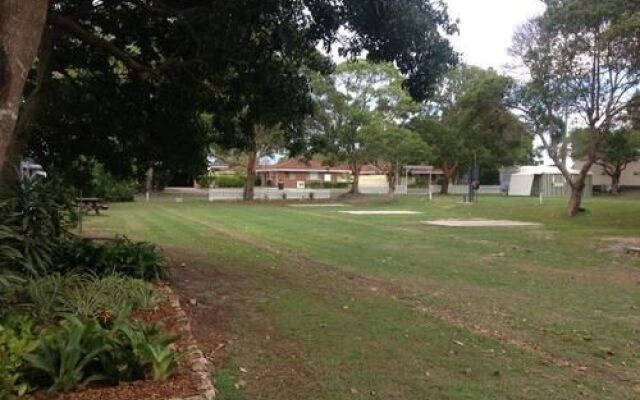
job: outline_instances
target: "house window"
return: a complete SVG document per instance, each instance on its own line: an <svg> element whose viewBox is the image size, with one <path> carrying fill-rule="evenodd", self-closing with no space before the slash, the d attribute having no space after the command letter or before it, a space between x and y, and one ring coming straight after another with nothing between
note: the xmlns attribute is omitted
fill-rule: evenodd
<svg viewBox="0 0 640 400"><path fill-rule="evenodd" d="M331 174L328 173L324 175L324 181L326 182L330 182L332 181L332 177Z"/></svg>
<svg viewBox="0 0 640 400"><path fill-rule="evenodd" d="M311 172L310 174L309 172L309 180L314 181L318 181L320 180L320 176L319 173L315 172Z"/></svg>
<svg viewBox="0 0 640 400"><path fill-rule="evenodd" d="M553 186L558 187L564 187L566 183L566 181L563 175L555 174L557 175L553 175Z"/></svg>

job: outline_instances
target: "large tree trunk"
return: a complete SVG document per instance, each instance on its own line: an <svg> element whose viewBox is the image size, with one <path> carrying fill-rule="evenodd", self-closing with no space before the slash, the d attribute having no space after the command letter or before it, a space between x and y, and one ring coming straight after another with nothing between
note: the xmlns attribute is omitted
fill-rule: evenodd
<svg viewBox="0 0 640 400"><path fill-rule="evenodd" d="M10 152L14 147L16 125L25 83L38 50L46 19L48 0L0 0L0 189L6 186L7 180L10 180L13 174L13 167L10 163Z"/></svg>
<svg viewBox="0 0 640 400"><path fill-rule="evenodd" d="M15 129L13 145L9 148L9 162L13 164L19 163L26 149L30 139L30 134L36 127L40 119L40 116L47 100L47 96L51 80L51 59L53 48L53 42L52 29L49 27L45 27L37 56L37 65L35 79L35 86L24 100Z"/></svg>
<svg viewBox="0 0 640 400"><path fill-rule="evenodd" d="M580 172L574 180L568 170L563 164L560 168L571 188L571 194L567 208L567 215L571 217L578 215L580 213L584 191L589 171L595 160L595 156L590 156L581 169Z"/></svg>
<svg viewBox="0 0 640 400"><path fill-rule="evenodd" d="M445 195L449 195L449 186L452 180L456 173L457 165L451 166L449 164L445 164L442 168L443 173L441 189L441 194Z"/></svg>
<svg viewBox="0 0 640 400"><path fill-rule="evenodd" d="M569 202L567 208L567 215L571 217L575 216L579 214L581 209L582 197L583 199L584 184L580 185L576 185L571 187L571 194Z"/></svg>
<svg viewBox="0 0 640 400"><path fill-rule="evenodd" d="M360 171L360 167L354 164L350 166L352 174L353 182L351 188L350 193L355 195L360 194L359 187Z"/></svg>
<svg viewBox="0 0 640 400"><path fill-rule="evenodd" d="M243 201L253 201L255 194L255 185L258 154L256 150L249 151L249 159L247 165L247 176L244 188L243 195Z"/></svg>
<svg viewBox="0 0 640 400"><path fill-rule="evenodd" d="M396 191L396 185L397 183L396 178L397 180L396 174L394 170L391 170L387 172L387 179L389 190L389 195L391 196L395 195Z"/></svg>
<svg viewBox="0 0 640 400"><path fill-rule="evenodd" d="M620 192L619 189L621 176L622 172L620 168L616 168L615 172L611 175L611 190L612 194L617 196Z"/></svg>
<svg viewBox="0 0 640 400"><path fill-rule="evenodd" d="M449 191L450 178L445 174L442 178L441 189L440 193L444 195L448 195Z"/></svg>

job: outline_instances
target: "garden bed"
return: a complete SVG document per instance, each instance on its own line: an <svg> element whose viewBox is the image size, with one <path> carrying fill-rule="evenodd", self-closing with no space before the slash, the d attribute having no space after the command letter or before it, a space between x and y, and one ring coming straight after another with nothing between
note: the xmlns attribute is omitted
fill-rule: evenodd
<svg viewBox="0 0 640 400"><path fill-rule="evenodd" d="M178 297L169 287L164 286L159 289L167 293L167 300L151 310L138 310L133 313L131 319L149 324L161 324L163 333L179 335L179 339L174 343L176 349L180 356L178 368L176 372L172 377L165 381L144 380L131 382L123 382L116 386L95 386L67 393L52 394L45 392L36 393L35 399L72 400L144 400L211 399L216 396L210 378L210 365L199 349L192 335L189 321L181 307Z"/></svg>

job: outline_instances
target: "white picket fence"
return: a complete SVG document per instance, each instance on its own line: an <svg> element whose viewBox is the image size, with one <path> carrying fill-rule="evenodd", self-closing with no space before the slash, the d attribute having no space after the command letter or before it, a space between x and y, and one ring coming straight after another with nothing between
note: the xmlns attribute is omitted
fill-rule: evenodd
<svg viewBox="0 0 640 400"><path fill-rule="evenodd" d="M500 185L481 185L478 193L481 195L497 195L502 194L502 191ZM456 195L464 195L468 194L469 189L467 185L449 185L449 194ZM428 195L428 188L413 188L409 190L409 195ZM441 185L432 185L431 190L433 194L439 194L441 191Z"/></svg>
<svg viewBox="0 0 640 400"><path fill-rule="evenodd" d="M280 190L276 188L255 188L254 200L261 200L269 201L280 200L328 200L347 191L339 191L328 189L288 189ZM243 199L243 189L208 189L208 201L238 201Z"/></svg>
<svg viewBox="0 0 640 400"><path fill-rule="evenodd" d="M348 189L284 189L255 187L255 201L266 201L289 200L293 201L310 200L330 200L348 192ZM197 198L206 199L212 202L217 201L242 201L243 193L243 188L233 188L223 189L219 188L211 189L176 188L166 188L164 194L182 198ZM400 184L396 189L396 195L412 195L429 196L428 188L408 188ZM387 195L389 191L387 185L381 186L368 186L360 186L360 193L367 195ZM502 194L500 186L494 186L480 185L479 195L497 195ZM466 195L468 191L468 185L450 185L449 193L453 195ZM432 194L439 194L441 190L440 185L431 185Z"/></svg>
<svg viewBox="0 0 640 400"><path fill-rule="evenodd" d="M408 188L403 185L397 185L395 195L428 195L429 191L427 187L421 188ZM372 195L385 195L389 193L388 185L384 186L362 186L359 188L361 194ZM496 195L501 194L501 187L496 185L487 185L483 186L481 185L478 193L482 195ZM468 194L468 185L449 185L449 194L456 195L463 195ZM431 190L432 194L439 194L441 191L441 185L432 185Z"/></svg>

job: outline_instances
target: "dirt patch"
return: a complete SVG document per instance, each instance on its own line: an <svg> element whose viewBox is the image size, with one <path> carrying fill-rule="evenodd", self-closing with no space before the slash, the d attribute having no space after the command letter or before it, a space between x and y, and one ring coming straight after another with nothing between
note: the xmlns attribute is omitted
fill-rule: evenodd
<svg viewBox="0 0 640 400"><path fill-rule="evenodd" d="M301 393L313 393L320 388L314 367L298 362L300 351L295 344L279 335L268 315L260 306L268 300L268 294L255 287L255 277L251 276L241 268L233 268L211 259L211 255L193 251L164 248L176 260L182 260L172 272L171 285L186 303L185 310L191 319L193 334L208 360L214 364L216 370L233 368L237 386L246 390L249 399L296 398ZM265 348L263 356L255 353L246 354L243 349ZM257 360L269 354L268 364ZM277 278L281 282L287 278Z"/></svg>
<svg viewBox="0 0 640 400"><path fill-rule="evenodd" d="M609 237L601 239L604 244L602 251L608 252L620 255L633 256L640 258L640 253L629 249L640 249L640 238L618 237Z"/></svg>

